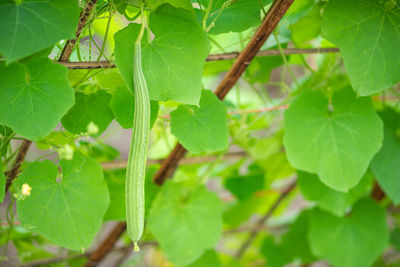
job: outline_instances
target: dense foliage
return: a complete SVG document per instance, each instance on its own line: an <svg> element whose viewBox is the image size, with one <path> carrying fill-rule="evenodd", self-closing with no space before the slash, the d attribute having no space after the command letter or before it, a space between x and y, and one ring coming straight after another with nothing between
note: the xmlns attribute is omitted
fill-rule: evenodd
<svg viewBox="0 0 400 267"><path fill-rule="evenodd" d="M134 253L127 233L114 248L119 263L109 261L106 266L271 266L308 266L316 262L337 267L400 266L400 132L400 1L393 0L295 0L257 55L227 96L221 100L213 92L235 60L235 52L243 51L273 3L265 0L97 0L92 11L79 13L88 6L86 1L44 0L1 0L0 5L0 236L0 259L5 265L36 264L43 266L81 266L88 261L85 252L94 250L117 222L125 221L125 169L134 115L134 46L142 24L148 21L141 44L142 67L150 98L151 128L145 188L145 226L140 253ZM160 186L154 182L154 176L178 142L189 152L169 179ZM77 38L68 62L59 61L68 40Z"/></svg>

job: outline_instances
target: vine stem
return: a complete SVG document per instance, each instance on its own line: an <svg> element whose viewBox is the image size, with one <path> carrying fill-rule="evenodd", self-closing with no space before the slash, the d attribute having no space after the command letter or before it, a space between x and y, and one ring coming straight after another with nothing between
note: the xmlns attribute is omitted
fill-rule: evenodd
<svg viewBox="0 0 400 267"><path fill-rule="evenodd" d="M267 13L261 1L262 0L257 0L262 11L264 15L264 17Z"/></svg>
<svg viewBox="0 0 400 267"><path fill-rule="evenodd" d="M287 69L292 79L295 83L298 88L299 84L295 75L294 74L292 69L291 69L286 57L286 56L281 46L278 35L274 30L273 35L276 41L278 48L279 51L285 66Z"/></svg>
<svg viewBox="0 0 400 267"><path fill-rule="evenodd" d="M109 11L109 16L107 21L105 33L103 41L100 52L99 53L97 60L98 61L100 60L104 52L104 49L106 45L109 31L111 21L112 17L112 12L111 7Z"/></svg>
<svg viewBox="0 0 400 267"><path fill-rule="evenodd" d="M14 162L11 170L6 173L7 179L6 190L7 192L12 183L14 179L18 176L19 170L20 167L25 158L26 155L32 143L32 141L25 139L24 139L18 153L16 158Z"/></svg>
<svg viewBox="0 0 400 267"><path fill-rule="evenodd" d="M207 25L205 31L208 32L214 27L215 23L220 16L224 10L226 8L233 3L237 1L238 0L226 0L222 5L218 13L208 27Z"/></svg>
<svg viewBox="0 0 400 267"><path fill-rule="evenodd" d="M210 14L213 2L213 0L209 0L205 15L204 16L202 22L203 30L206 31L207 31L207 21L209 14Z"/></svg>

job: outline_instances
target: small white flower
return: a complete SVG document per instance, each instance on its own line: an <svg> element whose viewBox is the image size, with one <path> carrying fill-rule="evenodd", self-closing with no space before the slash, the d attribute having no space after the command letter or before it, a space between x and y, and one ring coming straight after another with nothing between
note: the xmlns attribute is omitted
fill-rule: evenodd
<svg viewBox="0 0 400 267"><path fill-rule="evenodd" d="M28 185L30 184L24 183L22 186L21 192L24 197L29 196L30 196L32 188Z"/></svg>
<svg viewBox="0 0 400 267"><path fill-rule="evenodd" d="M74 151L73 147L68 144L66 144L63 149L64 151L64 158L68 160L72 160L73 158Z"/></svg>
<svg viewBox="0 0 400 267"><path fill-rule="evenodd" d="M62 158L68 160L72 160L73 158L74 150L72 146L68 144L67 144L58 150L58 151L60 158Z"/></svg>
<svg viewBox="0 0 400 267"><path fill-rule="evenodd" d="M98 127L95 123L91 121L87 126L87 134L90 135L94 135L98 133L99 132L99 128Z"/></svg>

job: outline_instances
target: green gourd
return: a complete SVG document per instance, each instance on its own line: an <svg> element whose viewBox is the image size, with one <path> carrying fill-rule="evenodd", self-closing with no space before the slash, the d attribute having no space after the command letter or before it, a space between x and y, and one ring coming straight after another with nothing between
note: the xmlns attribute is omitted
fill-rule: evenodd
<svg viewBox="0 0 400 267"><path fill-rule="evenodd" d="M137 243L140 239L143 233L144 225L144 207L145 203L144 190L147 154L150 128L150 101L146 81L142 71L141 50L141 41L145 27L142 25L137 41L135 42L133 62L133 75L134 95L135 101L134 112L133 129L129 155L126 174L125 194L126 196L126 210L127 230L128 234L134 243L134 251L140 251Z"/></svg>

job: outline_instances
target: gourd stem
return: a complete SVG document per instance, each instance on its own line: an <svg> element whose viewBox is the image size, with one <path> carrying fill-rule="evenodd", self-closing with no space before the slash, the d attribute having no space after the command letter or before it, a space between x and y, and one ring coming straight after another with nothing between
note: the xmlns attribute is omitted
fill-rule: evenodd
<svg viewBox="0 0 400 267"><path fill-rule="evenodd" d="M136 40L136 43L140 43L143 37L146 26L146 18L144 13L143 4L143 0L141 0L141 26L139 34Z"/></svg>

